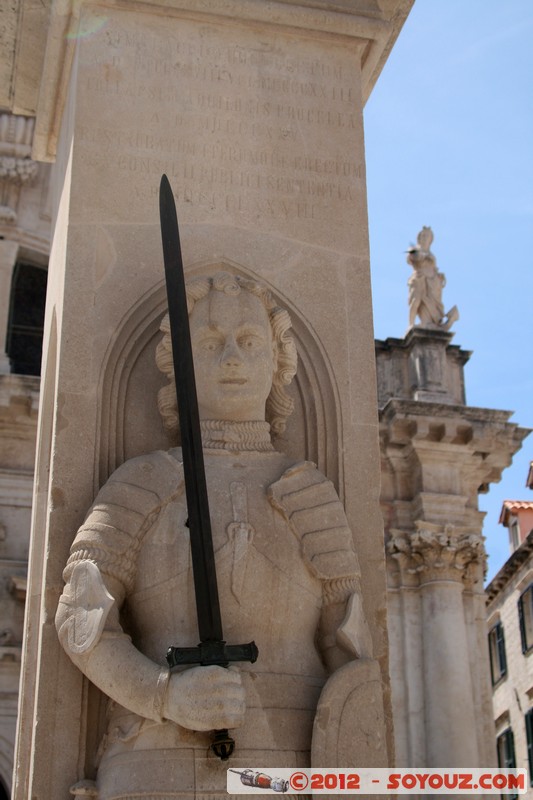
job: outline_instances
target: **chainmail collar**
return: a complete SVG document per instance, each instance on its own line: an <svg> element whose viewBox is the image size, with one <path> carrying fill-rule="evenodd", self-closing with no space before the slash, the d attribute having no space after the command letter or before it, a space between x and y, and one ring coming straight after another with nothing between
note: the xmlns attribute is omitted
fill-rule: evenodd
<svg viewBox="0 0 533 800"><path fill-rule="evenodd" d="M264 421L247 421L237 422L222 420L200 420L202 443L205 448L238 452L255 451L274 451L270 435L270 424Z"/></svg>

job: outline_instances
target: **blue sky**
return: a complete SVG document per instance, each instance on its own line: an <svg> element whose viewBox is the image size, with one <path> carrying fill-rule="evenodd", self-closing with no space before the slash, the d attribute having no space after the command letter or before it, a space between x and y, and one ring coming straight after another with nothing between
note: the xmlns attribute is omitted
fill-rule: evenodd
<svg viewBox="0 0 533 800"><path fill-rule="evenodd" d="M533 2L525 0L417 0L367 104L365 114L370 239L376 337L403 336L408 326L407 281L410 271L403 254L424 224L432 227L435 237L432 249L447 280L443 298L446 310L457 303L461 317L454 327L454 343L474 353L465 369L468 405L515 411L511 421L533 428L533 265ZM497 523L503 499L533 499L533 492L525 488L528 465L533 458L533 437L531 433L498 484L493 484L488 495L480 495L480 508L487 512L484 529L489 557L489 580L509 556L507 531Z"/></svg>

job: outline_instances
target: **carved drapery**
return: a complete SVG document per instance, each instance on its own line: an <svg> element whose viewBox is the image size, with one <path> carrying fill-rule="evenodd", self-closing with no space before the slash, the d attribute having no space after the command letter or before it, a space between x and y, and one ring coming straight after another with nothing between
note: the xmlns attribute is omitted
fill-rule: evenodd
<svg viewBox="0 0 533 800"><path fill-rule="evenodd" d="M441 526L417 520L415 532L391 529L387 549L388 556L396 561L398 567L399 577L401 585L418 586L431 581L442 580L463 581L468 584L482 574L485 567L486 557L482 535L477 531L448 524Z"/></svg>
<svg viewBox="0 0 533 800"><path fill-rule="evenodd" d="M0 114L0 223L16 223L21 186L30 183L36 177L38 170L38 164L30 158L35 120L34 118L5 114Z"/></svg>

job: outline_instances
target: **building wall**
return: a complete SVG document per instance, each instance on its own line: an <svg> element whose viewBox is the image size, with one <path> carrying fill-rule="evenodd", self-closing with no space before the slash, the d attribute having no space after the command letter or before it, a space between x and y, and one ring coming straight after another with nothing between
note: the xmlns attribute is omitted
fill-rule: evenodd
<svg viewBox="0 0 533 800"><path fill-rule="evenodd" d="M35 441L39 392L39 378L0 374L0 780L10 789L15 737L22 643L31 516Z"/></svg>
<svg viewBox="0 0 533 800"><path fill-rule="evenodd" d="M530 531L533 530L533 507L527 508L519 509L515 516L517 517L518 521L521 542L525 540Z"/></svg>
<svg viewBox="0 0 533 800"><path fill-rule="evenodd" d="M516 766L528 769L530 777L532 777L529 764L525 716L533 707L533 648L524 654L522 647L518 602L521 595L533 582L533 537L530 537L515 554L508 562L487 588L489 598L488 609L488 632L499 622L502 626L504 635L507 672L493 686L493 703L496 737L500 735L510 728L513 734ZM533 788L529 787L526 797L533 797Z"/></svg>
<svg viewBox="0 0 533 800"><path fill-rule="evenodd" d="M34 162L31 158L31 144L34 119L0 113L0 534L0 800L4 786L8 793L11 789L16 726L32 505L33 482L40 380L38 376L14 374L8 353L9 343L8 330L12 329L13 305L12 288L16 265L22 263L46 270L50 241L49 186L50 166ZM21 297L22 305L32 301L27 297Z"/></svg>

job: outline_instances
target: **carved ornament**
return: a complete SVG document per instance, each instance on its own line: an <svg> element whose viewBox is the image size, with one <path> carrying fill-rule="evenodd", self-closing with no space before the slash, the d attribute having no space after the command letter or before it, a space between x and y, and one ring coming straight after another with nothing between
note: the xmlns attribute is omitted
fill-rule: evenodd
<svg viewBox="0 0 533 800"><path fill-rule="evenodd" d="M0 115L0 222L9 223L16 223L21 186L30 183L36 177L38 170L38 164L30 158L35 119L21 116L16 116L4 113Z"/></svg>
<svg viewBox="0 0 533 800"><path fill-rule="evenodd" d="M413 532L391 529L387 549L388 555L398 563L403 585L418 585L437 580L449 580L462 581L469 577L470 568L475 566L485 568L486 556L482 535L478 532L449 524L442 526L420 521L415 523L417 529Z"/></svg>

